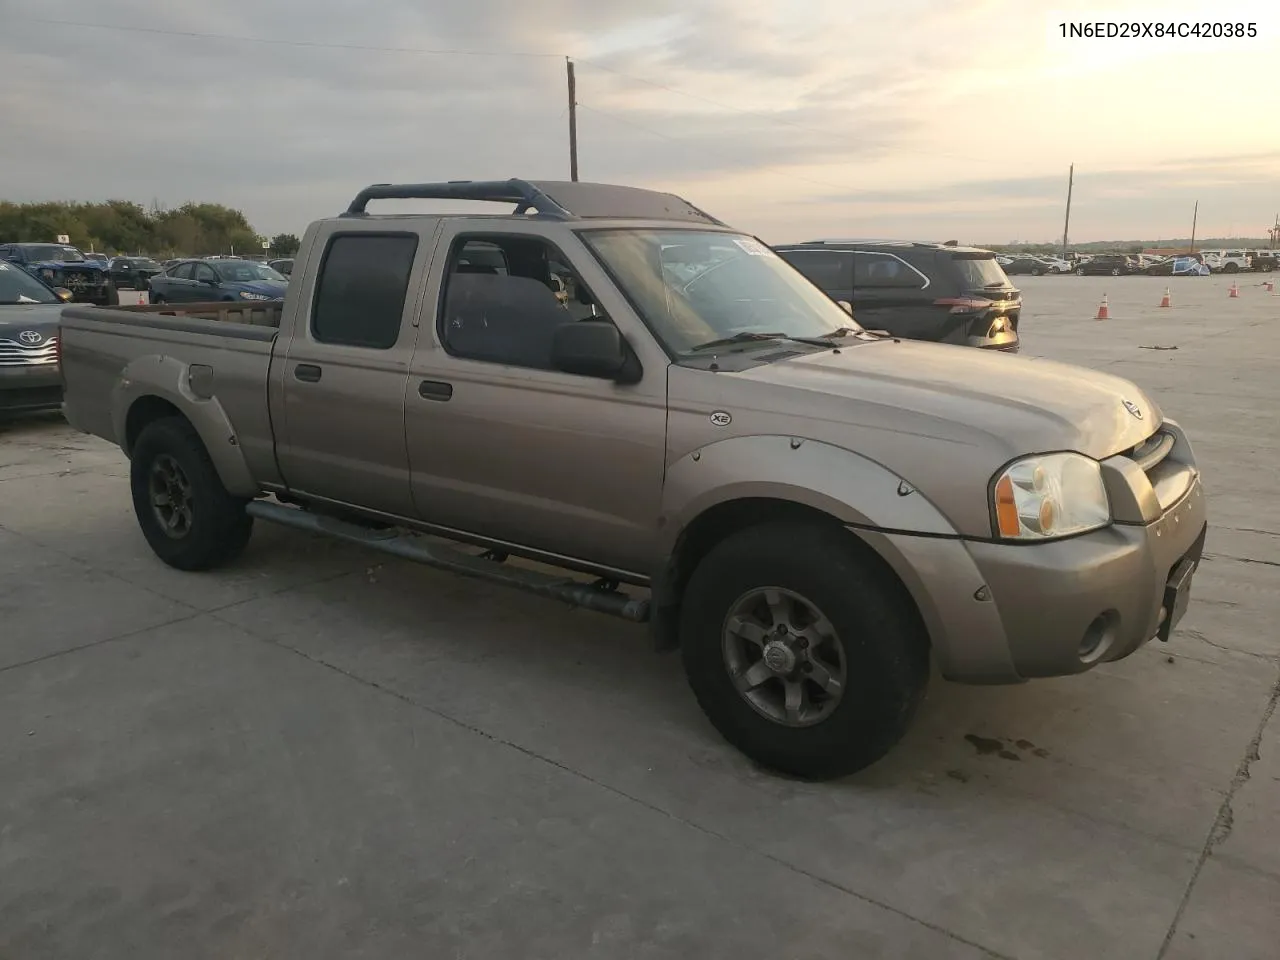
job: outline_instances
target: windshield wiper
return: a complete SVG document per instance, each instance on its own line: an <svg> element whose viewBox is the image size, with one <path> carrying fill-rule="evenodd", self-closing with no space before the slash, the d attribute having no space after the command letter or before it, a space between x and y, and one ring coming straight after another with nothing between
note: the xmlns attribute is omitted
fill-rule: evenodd
<svg viewBox="0 0 1280 960"><path fill-rule="evenodd" d="M819 339L826 340L832 340L856 334L863 331L858 328L848 327L841 327L828 333L820 335Z"/></svg>
<svg viewBox="0 0 1280 960"><path fill-rule="evenodd" d="M711 348L749 342L783 340L821 347L832 347L831 340L817 337L804 337L794 336L779 332L761 332L743 331L728 337L717 339L700 344L690 348L689 352L693 352Z"/></svg>

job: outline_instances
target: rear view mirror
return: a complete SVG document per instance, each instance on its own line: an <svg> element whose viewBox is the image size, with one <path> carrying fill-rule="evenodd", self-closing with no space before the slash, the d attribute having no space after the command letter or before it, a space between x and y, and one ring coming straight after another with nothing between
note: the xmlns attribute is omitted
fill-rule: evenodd
<svg viewBox="0 0 1280 960"><path fill-rule="evenodd" d="M561 324L554 332L551 356L553 367L563 372L624 382L636 382L628 376L631 356L619 331L611 321L585 320Z"/></svg>
<svg viewBox="0 0 1280 960"><path fill-rule="evenodd" d="M847 301L841 300L837 301L837 305L847 313L848 315L853 316L853 306Z"/></svg>

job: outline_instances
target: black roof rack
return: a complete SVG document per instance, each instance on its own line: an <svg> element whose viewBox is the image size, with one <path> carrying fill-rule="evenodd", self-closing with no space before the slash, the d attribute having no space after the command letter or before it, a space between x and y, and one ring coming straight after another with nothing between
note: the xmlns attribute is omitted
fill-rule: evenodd
<svg viewBox="0 0 1280 960"><path fill-rule="evenodd" d="M365 215L368 201L378 199L426 199L510 202L517 205L516 214L522 214L531 209L542 215L558 219L572 219L571 214L530 182L517 179L504 181L452 181L440 183L398 184L375 184L362 189L349 205L345 214L355 216Z"/></svg>
<svg viewBox="0 0 1280 960"><path fill-rule="evenodd" d="M600 218L625 218L685 221L725 226L722 222L674 194L622 186L572 181L531 181L512 179L504 181L457 181L410 184L376 184L366 187L357 194L343 215L354 217L365 216L368 201L378 199L427 199L515 203L514 215L522 215L531 211L546 218L561 220Z"/></svg>

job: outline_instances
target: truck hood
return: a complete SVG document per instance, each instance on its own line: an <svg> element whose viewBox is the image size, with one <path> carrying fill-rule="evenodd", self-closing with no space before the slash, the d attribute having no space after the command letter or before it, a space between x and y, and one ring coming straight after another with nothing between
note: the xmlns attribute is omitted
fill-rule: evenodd
<svg viewBox="0 0 1280 960"><path fill-rule="evenodd" d="M34 261L27 264L28 269L33 270L43 268L49 268L61 270L66 268L94 270L102 272L106 272L106 267L98 261L54 261Z"/></svg>
<svg viewBox="0 0 1280 960"><path fill-rule="evenodd" d="M0 304L0 339L21 343L25 346L38 346L49 338L57 335L61 314L66 304L57 303L53 304ZM21 334L30 331L42 337L39 341L30 343L20 339Z"/></svg>
<svg viewBox="0 0 1280 960"><path fill-rule="evenodd" d="M1037 358L905 340L883 340L782 360L743 372L745 378L815 394L810 400L815 414L874 429L901 429L908 414L912 431L1000 449L1005 459L1033 453L1073 450L1100 460L1138 445L1158 427L1164 415L1154 401L1130 381L1088 369Z"/></svg>

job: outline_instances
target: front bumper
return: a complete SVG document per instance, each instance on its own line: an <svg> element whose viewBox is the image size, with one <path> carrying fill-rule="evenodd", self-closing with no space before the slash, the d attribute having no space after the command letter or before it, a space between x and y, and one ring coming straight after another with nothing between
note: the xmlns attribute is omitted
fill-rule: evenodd
<svg viewBox="0 0 1280 960"><path fill-rule="evenodd" d="M1190 575L1201 560L1207 526L1205 495L1187 440L1174 422L1163 427L1177 437L1173 455L1147 473L1125 456L1103 461L1116 522L1104 529L1060 541L1022 544L877 533L864 536L898 572L914 597L931 638L934 654L944 678L969 683L1014 683L1031 678L1075 674L1127 656L1158 635L1167 639L1172 623L1185 607Z"/></svg>
<svg viewBox="0 0 1280 960"><path fill-rule="evenodd" d="M60 408L63 389L59 367L55 364L32 364L17 366L0 366L0 412L8 413L33 411Z"/></svg>

